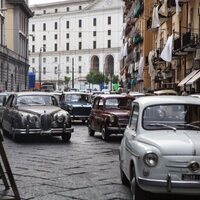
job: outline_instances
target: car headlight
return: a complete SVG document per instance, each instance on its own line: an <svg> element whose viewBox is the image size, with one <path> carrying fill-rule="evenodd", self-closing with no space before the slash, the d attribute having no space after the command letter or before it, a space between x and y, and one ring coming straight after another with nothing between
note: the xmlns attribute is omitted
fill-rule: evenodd
<svg viewBox="0 0 200 200"><path fill-rule="evenodd" d="M68 110L71 111L73 110L73 106L72 105L68 105Z"/></svg>
<svg viewBox="0 0 200 200"><path fill-rule="evenodd" d="M144 155L143 159L145 164L150 167L155 167L157 165L158 161L158 156L154 153L150 152L152 153L148 153Z"/></svg>
<svg viewBox="0 0 200 200"><path fill-rule="evenodd" d="M59 115L58 117L57 115L56 121L59 123L63 123L65 120L65 116L63 115Z"/></svg>
<svg viewBox="0 0 200 200"><path fill-rule="evenodd" d="M37 117L36 116L32 116L28 115L27 118L27 120L28 122L33 124L36 123L37 119Z"/></svg>
<svg viewBox="0 0 200 200"><path fill-rule="evenodd" d="M115 121L115 115L114 117L113 115L109 117L109 121L112 123L116 122Z"/></svg>

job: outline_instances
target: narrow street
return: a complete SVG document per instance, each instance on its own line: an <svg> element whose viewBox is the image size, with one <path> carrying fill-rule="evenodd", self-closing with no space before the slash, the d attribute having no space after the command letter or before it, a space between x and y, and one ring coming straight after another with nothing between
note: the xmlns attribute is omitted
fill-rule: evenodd
<svg viewBox="0 0 200 200"><path fill-rule="evenodd" d="M73 199L82 200L132 200L131 193L129 188L121 184L118 157L118 151L121 139L121 136L113 136L109 142L104 142L101 138L100 133L96 133L94 137L90 137L88 134L86 125L81 123L73 124L74 130L70 143L63 143L60 138L49 138L33 137L25 138L23 142L15 143L9 138L5 136L3 144L20 194L21 200L69 200ZM179 199L184 200L192 200L199 199L199 197L175 196L167 196L156 196L156 199L154 195L151 199L156 200L164 199L175 200ZM4 186L2 180L0 180L0 199L5 198L5 194L3 195ZM13 193L11 189L5 192L7 197L12 197Z"/></svg>
<svg viewBox="0 0 200 200"><path fill-rule="evenodd" d="M101 200L118 199L131 200L131 194L129 189L121 184L119 171L118 152L121 137L115 137L108 143L101 140L100 133L93 137L88 136L86 125L81 124L74 124L75 130L72 136L70 143L63 143L60 138L28 138L19 143L14 143L10 138L4 137L3 145L4 145L19 192L22 199L44 200L63 200L74 199L85 200L91 199ZM12 190L8 190L8 194L12 194ZM0 186L1 191L5 188Z"/></svg>

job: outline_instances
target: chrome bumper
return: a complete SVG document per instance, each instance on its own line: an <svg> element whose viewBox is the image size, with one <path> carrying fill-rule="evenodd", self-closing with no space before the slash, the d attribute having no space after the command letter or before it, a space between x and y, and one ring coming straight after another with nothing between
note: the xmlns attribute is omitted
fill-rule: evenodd
<svg viewBox="0 0 200 200"><path fill-rule="evenodd" d="M29 135L27 134L34 135L32 134L41 135L46 135L59 136L65 134L71 133L75 130L72 128L52 128L49 130L35 129L31 129L27 128L25 129L13 129L12 131L16 134Z"/></svg>
<svg viewBox="0 0 200 200"><path fill-rule="evenodd" d="M162 192L169 193L182 193L191 194L195 193L196 194L200 194L200 181L184 181L172 180L170 174L168 174L166 178L166 180L150 179L148 179L140 177L138 179L138 183L140 186L142 188L147 191L154 191L154 190L159 193L159 192L164 193Z"/></svg>

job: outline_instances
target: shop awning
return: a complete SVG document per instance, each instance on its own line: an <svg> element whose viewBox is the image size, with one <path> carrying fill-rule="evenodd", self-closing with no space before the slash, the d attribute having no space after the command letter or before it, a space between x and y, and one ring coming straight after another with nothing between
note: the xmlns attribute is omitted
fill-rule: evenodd
<svg viewBox="0 0 200 200"><path fill-rule="evenodd" d="M198 72L200 70L195 70L193 71L182 80L178 85L180 87L184 86L192 77L193 79L193 75L194 77Z"/></svg>
<svg viewBox="0 0 200 200"><path fill-rule="evenodd" d="M194 82L200 78L200 71L199 69L198 73L195 74L186 84L186 85L190 85L194 83Z"/></svg>

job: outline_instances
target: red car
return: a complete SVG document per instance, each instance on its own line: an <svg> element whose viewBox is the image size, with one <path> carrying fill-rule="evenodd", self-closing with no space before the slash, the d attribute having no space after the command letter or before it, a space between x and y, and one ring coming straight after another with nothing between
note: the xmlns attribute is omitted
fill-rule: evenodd
<svg viewBox="0 0 200 200"><path fill-rule="evenodd" d="M135 99L132 97L127 95L115 94L103 94L105 95L100 95L96 97L94 99L91 112L88 118L88 131L90 136L94 136L95 132L95 131L103 133L102 134L102 139L106 141L108 140L110 135L113 134L123 134L129 119L132 101Z"/></svg>

